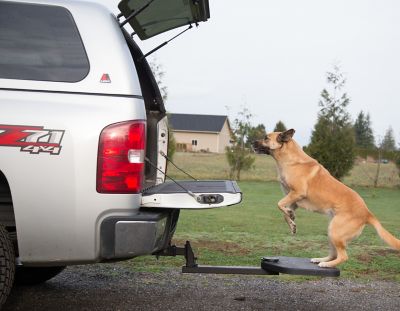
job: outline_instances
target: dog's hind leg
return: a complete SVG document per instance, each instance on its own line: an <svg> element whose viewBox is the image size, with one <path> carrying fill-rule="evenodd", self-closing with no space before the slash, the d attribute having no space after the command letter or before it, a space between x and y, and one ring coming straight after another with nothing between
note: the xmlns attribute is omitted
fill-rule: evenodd
<svg viewBox="0 0 400 311"><path fill-rule="evenodd" d="M335 259L328 261L322 261L317 265L320 267L334 267L346 261L347 261L348 257L346 250L346 242L340 239L339 240L335 240L331 243L333 243L337 253L337 257Z"/></svg>
<svg viewBox="0 0 400 311"><path fill-rule="evenodd" d="M346 250L347 242L356 237L361 233L364 227L365 223L358 218L354 218L350 219L347 217L335 216L332 220L329 227L329 235L330 241L335 249L337 254L336 258L332 260L324 262L320 262L318 265L321 267L333 267L346 261L348 257Z"/></svg>
<svg viewBox="0 0 400 311"><path fill-rule="evenodd" d="M328 256L320 258L312 258L311 261L313 263L318 263L331 261L337 258L336 248L334 247L329 238L329 241L330 251Z"/></svg>
<svg viewBox="0 0 400 311"><path fill-rule="evenodd" d="M329 236L330 231L331 221L328 227L328 239L330 251L328 256L320 258L312 258L310 261L313 263L318 263L331 261L337 258L337 254L335 246L333 245Z"/></svg>

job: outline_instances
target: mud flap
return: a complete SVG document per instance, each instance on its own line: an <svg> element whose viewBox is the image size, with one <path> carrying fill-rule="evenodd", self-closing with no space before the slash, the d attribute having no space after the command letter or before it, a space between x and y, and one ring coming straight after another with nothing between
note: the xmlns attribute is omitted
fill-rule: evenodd
<svg viewBox="0 0 400 311"><path fill-rule="evenodd" d="M320 268L317 264L311 263L310 259L306 258L288 257L263 257L261 261L261 268L267 271L285 274L302 275L317 276L332 277L336 277L340 276L340 270L336 268Z"/></svg>

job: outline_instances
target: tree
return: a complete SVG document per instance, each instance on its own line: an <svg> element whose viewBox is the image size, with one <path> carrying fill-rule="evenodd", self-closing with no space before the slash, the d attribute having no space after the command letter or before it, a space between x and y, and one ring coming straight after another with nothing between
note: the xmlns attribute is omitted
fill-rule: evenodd
<svg viewBox="0 0 400 311"><path fill-rule="evenodd" d="M250 149L245 146L251 126L250 122L251 114L247 108L243 108L243 110L237 114L239 115L234 121L232 125L232 146L226 147L226 155L228 163L230 167L230 178L240 180L240 173L244 170L248 170L252 167L255 160L255 157L251 155Z"/></svg>
<svg viewBox="0 0 400 311"><path fill-rule="evenodd" d="M266 130L264 125L262 124L260 124L255 127L250 126L247 137L247 140L245 144L246 147L249 148L251 147L252 142L265 138L266 134Z"/></svg>
<svg viewBox="0 0 400 311"><path fill-rule="evenodd" d="M365 113L361 110L354 124L355 142L356 146L362 148L369 149L373 149L375 146L373 131L372 132L370 117L369 113L367 114L363 114Z"/></svg>
<svg viewBox="0 0 400 311"><path fill-rule="evenodd" d="M382 161L382 142L381 137L382 136L378 135L377 148L377 152L378 158L377 163L377 167L374 179L374 187L376 188L378 187L378 183L380 174L380 170Z"/></svg>
<svg viewBox="0 0 400 311"><path fill-rule="evenodd" d="M156 57L153 57L149 63L149 65L152 71L158 86L160 90L161 95L164 102L167 100L168 96L168 89L163 80L165 75L165 72L162 65L159 63Z"/></svg>
<svg viewBox="0 0 400 311"><path fill-rule="evenodd" d="M354 147L355 145L354 132L350 120L350 116L346 109L350 101L347 95L343 90L346 80L343 74L338 66L334 66L333 71L327 73L327 83L331 90L323 89L321 93L321 98L319 102L320 109L317 122L314 127L310 143L306 150L309 154L320 162L335 178L339 179L346 175L353 166L355 157Z"/></svg>
<svg viewBox="0 0 400 311"><path fill-rule="evenodd" d="M279 120L276 124L274 129L273 132L283 132L287 130L287 129L283 122Z"/></svg>
<svg viewBox="0 0 400 311"><path fill-rule="evenodd" d="M400 142L399 144L399 151L397 152L397 156L395 162L396 166L398 170L398 174L400 178Z"/></svg>
<svg viewBox="0 0 400 311"><path fill-rule="evenodd" d="M393 130L391 126L387 129L387 130L382 141L382 150L387 151L395 151L396 149L396 144L395 142Z"/></svg>

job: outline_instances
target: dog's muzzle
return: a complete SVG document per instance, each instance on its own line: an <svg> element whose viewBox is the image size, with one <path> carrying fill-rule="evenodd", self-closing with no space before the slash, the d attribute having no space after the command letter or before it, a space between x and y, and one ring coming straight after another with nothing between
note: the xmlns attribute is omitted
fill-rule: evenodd
<svg viewBox="0 0 400 311"><path fill-rule="evenodd" d="M269 148L265 146L261 143L258 141L254 141L252 145L254 150L257 154L265 154L270 155L270 148Z"/></svg>

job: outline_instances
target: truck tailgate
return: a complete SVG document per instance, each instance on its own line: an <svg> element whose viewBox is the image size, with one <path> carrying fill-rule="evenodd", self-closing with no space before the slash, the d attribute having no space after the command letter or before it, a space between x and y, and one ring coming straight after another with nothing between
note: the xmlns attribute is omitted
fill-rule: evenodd
<svg viewBox="0 0 400 311"><path fill-rule="evenodd" d="M214 180L210 181L168 181L164 183L145 190L142 195L141 207L158 208L189 209L204 209L228 206L240 203L242 198L242 194L240 189L235 181L225 180Z"/></svg>

